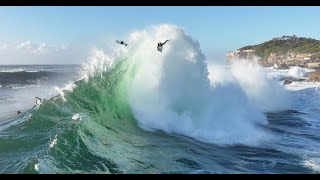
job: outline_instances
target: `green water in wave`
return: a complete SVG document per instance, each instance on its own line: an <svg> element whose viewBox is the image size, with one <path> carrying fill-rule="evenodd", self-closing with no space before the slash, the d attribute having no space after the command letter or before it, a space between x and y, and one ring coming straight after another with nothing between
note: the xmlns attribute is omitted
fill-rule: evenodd
<svg viewBox="0 0 320 180"><path fill-rule="evenodd" d="M55 97L44 102L38 110L32 109L26 112L21 119L16 119L9 122L17 122L17 124L9 126L0 132L0 142L1 146L0 153L1 173L142 173L155 173L170 172L173 165L176 170L182 170L176 162L170 162L175 150L169 147L173 145L167 143L167 135L147 132L138 127L137 123L132 114L128 102L127 89L135 72L135 66L124 59L118 61L113 68L108 69L106 72L96 72L97 74L86 81L82 80L76 82L76 87L72 92L64 90L66 102L60 97ZM72 120L72 118L75 114L79 114L81 119ZM162 149L166 147L169 149Z"/></svg>

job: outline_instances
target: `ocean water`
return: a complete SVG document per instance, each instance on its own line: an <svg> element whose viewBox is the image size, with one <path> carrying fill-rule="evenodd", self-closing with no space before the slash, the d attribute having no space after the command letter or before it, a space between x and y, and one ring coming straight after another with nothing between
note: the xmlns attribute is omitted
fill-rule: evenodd
<svg viewBox="0 0 320 180"><path fill-rule="evenodd" d="M68 84L77 80L78 75L78 70L81 65L1 65L0 68L0 119L16 114L17 110L25 111L31 108L35 103L35 97L37 96L48 99L59 94L57 89L62 88Z"/></svg>
<svg viewBox="0 0 320 180"><path fill-rule="evenodd" d="M211 63L202 52L198 42L180 28L172 25L162 25L131 33L128 37L128 47L116 46L112 52L105 52L100 49L94 49L87 62L81 65L56 65L0 66L0 173L38 173L42 174L61 173L153 173L184 173L189 174L228 173L278 173L291 174L320 172L320 108L320 94L319 83L299 82L283 85L283 77L305 78L309 70L295 67L288 70L277 70L270 68L264 68L246 61L240 61L228 66ZM167 38L171 39L159 53L153 43ZM40 107L34 107L35 95L44 98ZM19 110L23 112L19 115L15 114Z"/></svg>

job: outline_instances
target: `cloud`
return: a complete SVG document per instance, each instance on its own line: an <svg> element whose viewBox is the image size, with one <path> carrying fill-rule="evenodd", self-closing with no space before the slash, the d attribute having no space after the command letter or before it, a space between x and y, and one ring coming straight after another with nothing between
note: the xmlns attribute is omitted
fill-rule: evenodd
<svg viewBox="0 0 320 180"><path fill-rule="evenodd" d="M22 42L19 44L17 46L18 49L29 50L33 49L35 46L29 39L28 41Z"/></svg>
<svg viewBox="0 0 320 180"><path fill-rule="evenodd" d="M80 49L76 47L71 47L71 45L61 44L55 45L57 44L51 44L46 42L36 43L30 40L26 40L28 41L24 41L16 43L0 43L0 64L68 64L81 63L84 58L82 58L87 51L83 49Z"/></svg>
<svg viewBox="0 0 320 180"><path fill-rule="evenodd" d="M16 47L17 50L25 53L29 53L35 55L46 55L52 53L58 53L63 51L67 51L69 49L64 45L48 45L47 43L43 42L39 44L33 43L33 42L29 40L17 44Z"/></svg>
<svg viewBox="0 0 320 180"><path fill-rule="evenodd" d="M7 46L7 44L5 43L1 44L0 45L0 50L5 49Z"/></svg>

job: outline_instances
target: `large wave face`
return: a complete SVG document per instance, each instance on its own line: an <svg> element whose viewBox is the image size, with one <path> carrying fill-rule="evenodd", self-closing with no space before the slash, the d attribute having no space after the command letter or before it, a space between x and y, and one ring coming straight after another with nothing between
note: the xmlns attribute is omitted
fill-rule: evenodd
<svg viewBox="0 0 320 180"><path fill-rule="evenodd" d="M179 27L167 24L148 28L144 30L131 33L128 39L128 47L115 48L114 53L109 55L101 50L95 49L84 68L83 79L78 81L69 90L59 91L61 95L44 102L37 110L28 111L22 118L18 127L10 126L0 130L2 134L8 134L0 144L5 144L10 138L20 142L26 142L31 139L37 141L28 146L21 166L9 167L14 172L28 172L32 169L41 173L88 172L132 173L140 172L151 173L171 172L173 168L178 172L187 172L195 166L180 166L175 154L185 154L174 148L176 143L184 149L193 145L180 141L181 135L208 143L223 145L243 144L254 145L269 138L268 134L261 125L267 125L267 121L262 108L256 107L257 103L265 101L253 101L255 96L250 96L251 91L246 90L242 85L246 84L234 77L229 80L219 77L219 73L209 73L205 59L198 42L194 40ZM19 146L18 142L13 148L8 144L7 149L11 148L12 159L19 158ZM163 42L169 40L163 47L163 52L156 51L158 42ZM0 158L10 166L10 162ZM172 142L168 143L168 135ZM181 156L183 162L185 157Z"/></svg>

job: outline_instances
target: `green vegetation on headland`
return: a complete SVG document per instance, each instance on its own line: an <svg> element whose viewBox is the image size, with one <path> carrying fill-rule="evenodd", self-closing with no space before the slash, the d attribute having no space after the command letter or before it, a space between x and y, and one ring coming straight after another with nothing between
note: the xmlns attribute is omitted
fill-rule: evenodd
<svg viewBox="0 0 320 180"><path fill-rule="evenodd" d="M239 49L240 51L245 50L253 50L253 53L257 56L263 59L268 59L271 53L275 53L281 55L283 55L289 52L299 54L306 53L310 53L315 54L315 56L320 58L320 41L315 39L310 38L298 37L294 35L292 36L284 36L277 38L273 38L272 40L264 42L258 45L246 46Z"/></svg>
<svg viewBox="0 0 320 180"><path fill-rule="evenodd" d="M287 69L293 66L298 66L306 68L312 68L316 72L308 73L308 80L315 82L320 82L320 40L310 38L300 37L294 36L284 36L280 37L264 42L260 44L247 46L241 48L236 51L228 52L227 55L227 63L236 60L241 59L254 60L258 60L257 62L264 67L268 67L272 66L278 69ZM304 81L304 79L286 79L285 84L290 83L294 81Z"/></svg>

